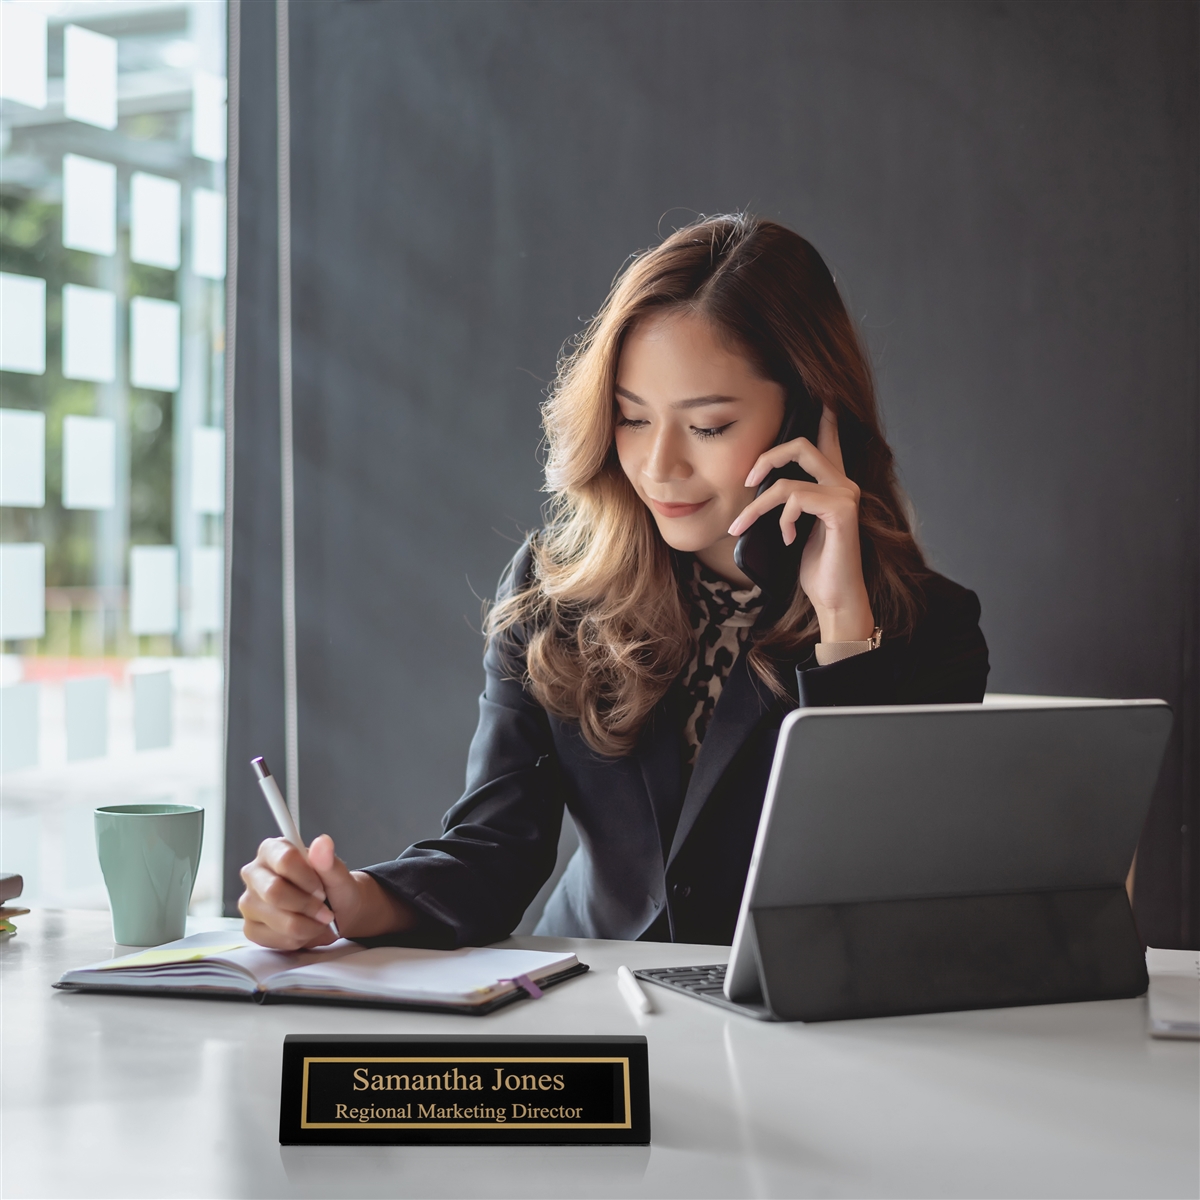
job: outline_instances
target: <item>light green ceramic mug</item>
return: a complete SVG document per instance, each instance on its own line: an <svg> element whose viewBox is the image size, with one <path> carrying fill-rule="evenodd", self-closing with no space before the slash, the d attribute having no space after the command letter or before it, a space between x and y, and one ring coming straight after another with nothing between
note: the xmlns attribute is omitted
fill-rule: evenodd
<svg viewBox="0 0 1200 1200"><path fill-rule="evenodd" d="M184 937L187 911L198 868L203 836L204 809L197 807L159 803L105 806L95 810L95 827L98 855L110 899L115 942L122 945L152 946Z"/></svg>

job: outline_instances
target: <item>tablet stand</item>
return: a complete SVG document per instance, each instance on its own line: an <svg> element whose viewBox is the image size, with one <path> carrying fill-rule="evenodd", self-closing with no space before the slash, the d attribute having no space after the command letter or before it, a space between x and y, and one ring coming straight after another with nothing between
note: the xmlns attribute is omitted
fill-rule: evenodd
<svg viewBox="0 0 1200 1200"><path fill-rule="evenodd" d="M752 909L749 929L765 1005L777 1019L810 1021L1129 997L1143 994L1148 986L1144 955L1123 886L1098 888Z"/></svg>

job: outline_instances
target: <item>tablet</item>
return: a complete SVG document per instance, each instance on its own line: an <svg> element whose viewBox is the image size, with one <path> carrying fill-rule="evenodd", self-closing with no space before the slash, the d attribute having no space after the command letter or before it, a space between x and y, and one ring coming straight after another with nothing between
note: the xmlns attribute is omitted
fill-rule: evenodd
<svg viewBox="0 0 1200 1200"><path fill-rule="evenodd" d="M1123 887L1162 762L1173 714L1162 700L1022 700L1009 704L805 708L789 714L781 728L727 970L704 966L687 987L686 968L639 975L760 1018L814 1020L1138 995L1146 989L1144 957Z"/></svg>

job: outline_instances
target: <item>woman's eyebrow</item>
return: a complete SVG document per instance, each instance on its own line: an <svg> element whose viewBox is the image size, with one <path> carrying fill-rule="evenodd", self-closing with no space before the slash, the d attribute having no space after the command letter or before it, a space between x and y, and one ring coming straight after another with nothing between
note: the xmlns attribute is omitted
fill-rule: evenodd
<svg viewBox="0 0 1200 1200"><path fill-rule="evenodd" d="M674 402L670 405L673 409L684 410L738 401L739 397L730 395L714 394ZM642 398L622 387L618 386L614 389L617 394L633 403L644 406L646 402Z"/></svg>

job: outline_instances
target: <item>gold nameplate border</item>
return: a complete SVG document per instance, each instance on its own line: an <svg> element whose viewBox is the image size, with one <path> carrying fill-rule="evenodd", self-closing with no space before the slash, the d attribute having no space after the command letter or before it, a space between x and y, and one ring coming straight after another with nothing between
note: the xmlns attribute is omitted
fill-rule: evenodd
<svg viewBox="0 0 1200 1200"><path fill-rule="evenodd" d="M303 1062L300 1129L506 1129L627 1130L632 1128L631 1085L630 1059L626 1056L448 1056L394 1056L350 1055L346 1056L304 1055ZM351 1062L365 1065L434 1063L551 1064L605 1063L622 1065L625 1121L619 1123L613 1122L601 1123L507 1120L503 1122L482 1120L448 1122L423 1120L397 1122L369 1121L310 1122L307 1117L308 1109L309 1069L311 1063L347 1063Z"/></svg>

